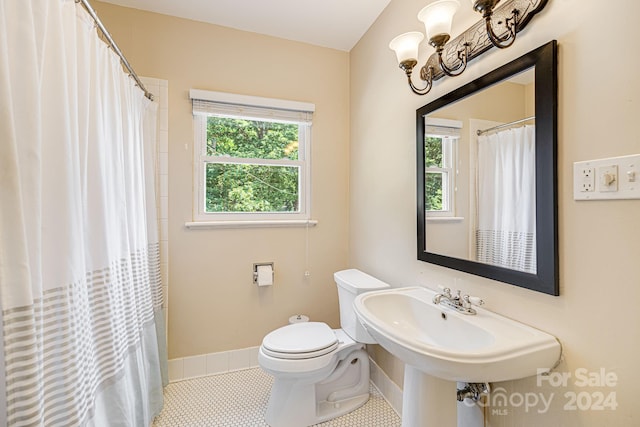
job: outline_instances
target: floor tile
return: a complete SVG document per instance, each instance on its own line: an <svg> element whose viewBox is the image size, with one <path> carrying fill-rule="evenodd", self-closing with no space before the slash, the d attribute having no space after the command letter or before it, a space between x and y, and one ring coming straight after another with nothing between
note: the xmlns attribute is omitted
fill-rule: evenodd
<svg viewBox="0 0 640 427"><path fill-rule="evenodd" d="M263 419L273 378L258 368L170 383L165 389L165 405L155 421L152 427L268 427ZM398 416L374 387L370 387L371 396L368 402L360 408L346 415L317 425L317 427L399 427L401 423Z"/></svg>

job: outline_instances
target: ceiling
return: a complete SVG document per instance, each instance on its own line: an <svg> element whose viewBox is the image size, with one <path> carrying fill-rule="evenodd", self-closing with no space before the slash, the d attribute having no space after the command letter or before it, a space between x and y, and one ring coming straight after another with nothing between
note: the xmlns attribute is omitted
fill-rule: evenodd
<svg viewBox="0 0 640 427"><path fill-rule="evenodd" d="M112 4L164 14L233 28L345 51L350 51L373 23L391 0L100 0Z"/></svg>

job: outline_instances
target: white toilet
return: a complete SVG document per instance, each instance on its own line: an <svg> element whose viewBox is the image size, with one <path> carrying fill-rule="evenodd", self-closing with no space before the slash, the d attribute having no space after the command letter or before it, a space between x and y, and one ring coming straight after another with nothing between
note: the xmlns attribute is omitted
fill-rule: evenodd
<svg viewBox="0 0 640 427"><path fill-rule="evenodd" d="M352 269L337 272L333 275L338 288L341 328L333 331L326 323L314 322L296 323L282 327L268 334L263 340L258 357L259 364L264 371L275 377L264 420L272 427L304 427L323 422L350 412L363 405L369 399L369 362L364 344L376 342L364 329L356 317L353 307L355 297L364 292L385 288L389 285L358 270Z"/></svg>

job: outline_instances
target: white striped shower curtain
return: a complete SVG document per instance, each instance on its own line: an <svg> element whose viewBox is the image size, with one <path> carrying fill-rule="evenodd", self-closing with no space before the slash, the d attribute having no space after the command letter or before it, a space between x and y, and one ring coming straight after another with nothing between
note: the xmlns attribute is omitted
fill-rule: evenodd
<svg viewBox="0 0 640 427"><path fill-rule="evenodd" d="M81 6L72 0L3 0L0 4L0 304L1 308L0 383L0 419L10 426L148 426L162 407L163 374L166 370L162 284L160 276L154 176L156 107L122 70L118 57L98 38L92 20Z"/></svg>
<svg viewBox="0 0 640 427"><path fill-rule="evenodd" d="M534 274L537 270L536 245L535 134L535 126L527 125L522 127L504 130L491 134L478 136L478 161L476 255L479 262L485 263Z"/></svg>

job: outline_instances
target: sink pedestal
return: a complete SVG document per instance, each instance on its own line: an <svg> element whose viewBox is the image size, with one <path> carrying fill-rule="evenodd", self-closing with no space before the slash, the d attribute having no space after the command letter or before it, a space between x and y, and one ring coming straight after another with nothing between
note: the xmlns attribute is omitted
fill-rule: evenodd
<svg viewBox="0 0 640 427"><path fill-rule="evenodd" d="M402 427L455 427L457 423L456 383L452 381L446 381L429 375L410 365L405 365L402 414Z"/></svg>
<svg viewBox="0 0 640 427"><path fill-rule="evenodd" d="M482 408L477 405L470 405L456 400L456 390L463 387L466 383L458 383L433 377L410 365L405 365L403 401L402 412L402 427L480 427L484 425L484 416Z"/></svg>

